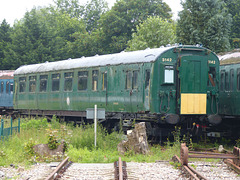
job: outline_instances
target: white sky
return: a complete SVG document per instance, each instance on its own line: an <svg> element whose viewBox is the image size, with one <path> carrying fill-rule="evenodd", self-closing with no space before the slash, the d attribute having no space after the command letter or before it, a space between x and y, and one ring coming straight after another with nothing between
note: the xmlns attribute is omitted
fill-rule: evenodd
<svg viewBox="0 0 240 180"><path fill-rule="evenodd" d="M53 0L0 0L0 23L4 20L2 19L6 19L7 23L8 23L12 26L14 22L16 19L19 20L25 16L23 15L27 12L25 11L30 11L35 5L35 7L42 6L49 6L49 4L50 4L54 5ZM162 0L165 2L169 5L173 12L173 18L176 19L177 19L177 13L182 10L181 9L180 0ZM116 1L117 0L107 0L107 1L111 7ZM87 0L82 0L79 2L87 2Z"/></svg>

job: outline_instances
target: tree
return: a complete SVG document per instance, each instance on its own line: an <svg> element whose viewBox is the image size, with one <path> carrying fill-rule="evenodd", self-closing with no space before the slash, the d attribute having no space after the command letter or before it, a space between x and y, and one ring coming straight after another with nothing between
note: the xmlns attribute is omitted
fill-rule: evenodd
<svg viewBox="0 0 240 180"><path fill-rule="evenodd" d="M111 10L102 15L100 19L100 23L99 27L105 35L103 40L104 42L106 53L112 53L119 52L123 50L127 47L127 43L131 38L131 33L136 31L136 26L143 21L147 19L148 16L158 16L164 19L169 19L170 21L171 15L171 10L168 5L161 0L120 0L115 3Z"/></svg>
<svg viewBox="0 0 240 180"><path fill-rule="evenodd" d="M133 51L134 50L139 50L148 48L155 48L159 47L163 45L171 44L175 43L176 38L175 27L174 23L173 22L169 22L159 17L149 17L142 23L138 25L137 24L136 31L138 31L132 34L132 39L128 42L128 46L127 50Z"/></svg>
<svg viewBox="0 0 240 180"><path fill-rule="evenodd" d="M226 12L223 1L219 0L187 0L183 3L182 1L183 9L179 14L180 19L178 20L177 27L177 33L178 41L185 44L202 44L206 47L212 50L217 52L226 51L230 48L229 37L230 32L231 28L231 24L232 20L231 15Z"/></svg>
<svg viewBox="0 0 240 180"><path fill-rule="evenodd" d="M100 19L101 15L108 11L108 5L106 1L104 0L91 0L90 2L86 4L83 16L83 18L86 24L87 31L90 32L95 29L97 29L98 25L98 20Z"/></svg>
<svg viewBox="0 0 240 180"><path fill-rule="evenodd" d="M72 42L75 40L71 35L77 32L85 31L85 24L81 21L76 18L72 18L64 12L50 8L45 8L41 9L33 9L25 14L24 18L19 21L15 23L11 34L11 38L12 42L8 44L4 54L5 55L3 63L4 67L9 69L13 69L17 68L21 65L27 64L42 63L42 62L59 60L71 58L73 56L67 52L69 52L68 46L68 42Z"/></svg>
<svg viewBox="0 0 240 180"><path fill-rule="evenodd" d="M69 14L70 17L81 18L83 16L84 6L80 6L78 0L54 0L54 2L57 8L57 11L61 12L63 14Z"/></svg>
<svg viewBox="0 0 240 180"><path fill-rule="evenodd" d="M231 31L230 36L233 48L239 48L240 46L240 11L239 13L240 5L240 0L224 0L229 13L231 14L233 19Z"/></svg>
<svg viewBox="0 0 240 180"><path fill-rule="evenodd" d="M0 69L4 69L3 65L2 64L3 60L5 56L4 55L4 51L6 50L8 42L9 43L11 43L11 39L10 36L11 30L12 30L10 26L6 21L5 19L4 19L1 24L0 27Z"/></svg>

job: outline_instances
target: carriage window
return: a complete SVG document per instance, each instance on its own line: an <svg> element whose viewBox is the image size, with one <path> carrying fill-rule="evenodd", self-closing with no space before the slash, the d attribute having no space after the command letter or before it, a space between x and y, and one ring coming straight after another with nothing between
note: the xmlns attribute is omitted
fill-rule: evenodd
<svg viewBox="0 0 240 180"><path fill-rule="evenodd" d="M165 66L164 77L164 83L174 83L174 70L173 66Z"/></svg>
<svg viewBox="0 0 240 180"><path fill-rule="evenodd" d="M126 74L126 78L125 89L131 89L132 87L132 72L131 71L127 71Z"/></svg>
<svg viewBox="0 0 240 180"><path fill-rule="evenodd" d="M102 90L106 90L107 86L107 72L103 72L105 73L102 73Z"/></svg>
<svg viewBox="0 0 240 180"><path fill-rule="evenodd" d="M232 68L230 71L230 91L233 91L234 81L234 71Z"/></svg>
<svg viewBox="0 0 240 180"><path fill-rule="evenodd" d="M47 88L47 85L48 75L40 75L40 92L46 92Z"/></svg>
<svg viewBox="0 0 240 180"><path fill-rule="evenodd" d="M149 85L150 81L150 70L146 70L145 75L145 87L146 89Z"/></svg>
<svg viewBox="0 0 240 180"><path fill-rule="evenodd" d="M6 93L9 94L10 93L9 88L10 88L9 81L7 81L6 84Z"/></svg>
<svg viewBox="0 0 240 180"><path fill-rule="evenodd" d="M60 87L60 74L52 74L52 91L59 91Z"/></svg>
<svg viewBox="0 0 240 180"><path fill-rule="evenodd" d="M36 76L29 76L29 92L35 92L36 88Z"/></svg>
<svg viewBox="0 0 240 180"><path fill-rule="evenodd" d="M97 91L98 83L98 70L93 70L92 73L92 89L93 91Z"/></svg>
<svg viewBox="0 0 240 180"><path fill-rule="evenodd" d="M20 94L21 92L25 92L26 86L26 78L24 77L20 77L19 80L19 90Z"/></svg>
<svg viewBox="0 0 240 180"><path fill-rule="evenodd" d="M78 73L78 90L87 90L87 85L88 75L88 71L81 71L79 72Z"/></svg>
<svg viewBox="0 0 240 180"><path fill-rule="evenodd" d="M133 71L133 80L132 78L133 83L132 81L133 86L132 87L133 89L137 89L138 87L137 78L138 80L138 71Z"/></svg>
<svg viewBox="0 0 240 180"><path fill-rule="evenodd" d="M10 86L10 92L12 95L13 91L13 83L11 83Z"/></svg>
<svg viewBox="0 0 240 180"><path fill-rule="evenodd" d="M64 73L64 80L65 78L64 83L64 91L72 91L73 77L73 72L67 72L69 73Z"/></svg>
<svg viewBox="0 0 240 180"><path fill-rule="evenodd" d="M220 79L221 77L220 81L221 79L220 90L223 91L224 89L224 71L221 71L221 75Z"/></svg>
<svg viewBox="0 0 240 180"><path fill-rule="evenodd" d="M225 72L225 90L228 91L229 89L229 77L228 72Z"/></svg>
<svg viewBox="0 0 240 180"><path fill-rule="evenodd" d="M240 90L240 68L238 68L237 71L237 90Z"/></svg>
<svg viewBox="0 0 240 180"><path fill-rule="evenodd" d="M1 93L3 93L4 89L4 82L2 80L1 85Z"/></svg>

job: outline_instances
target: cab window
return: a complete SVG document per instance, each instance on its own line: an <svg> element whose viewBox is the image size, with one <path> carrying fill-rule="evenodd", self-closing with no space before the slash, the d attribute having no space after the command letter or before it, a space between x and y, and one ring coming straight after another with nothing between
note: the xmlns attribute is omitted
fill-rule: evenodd
<svg viewBox="0 0 240 180"><path fill-rule="evenodd" d="M165 66L164 73L164 83L174 83L174 70L173 66Z"/></svg>

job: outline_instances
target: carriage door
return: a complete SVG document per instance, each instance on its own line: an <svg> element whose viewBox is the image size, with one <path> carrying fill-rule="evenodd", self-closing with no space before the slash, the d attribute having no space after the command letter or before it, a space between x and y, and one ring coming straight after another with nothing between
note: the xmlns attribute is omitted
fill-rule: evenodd
<svg viewBox="0 0 240 180"><path fill-rule="evenodd" d="M202 56L183 56L179 58L180 64L179 70L180 90L180 114L206 114L207 102L207 96L206 92L207 88L207 75L208 69L206 69L207 65L207 61L206 57Z"/></svg>

